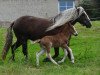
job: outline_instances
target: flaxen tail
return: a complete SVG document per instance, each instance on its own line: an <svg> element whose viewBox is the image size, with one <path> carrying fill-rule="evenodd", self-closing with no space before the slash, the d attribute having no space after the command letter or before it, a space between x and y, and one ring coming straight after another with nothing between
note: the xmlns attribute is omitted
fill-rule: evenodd
<svg viewBox="0 0 100 75"><path fill-rule="evenodd" d="M7 29L6 39L4 47L2 53L2 59L4 60L5 59L10 47L11 47L13 38L12 27L14 23L10 24L12 25Z"/></svg>

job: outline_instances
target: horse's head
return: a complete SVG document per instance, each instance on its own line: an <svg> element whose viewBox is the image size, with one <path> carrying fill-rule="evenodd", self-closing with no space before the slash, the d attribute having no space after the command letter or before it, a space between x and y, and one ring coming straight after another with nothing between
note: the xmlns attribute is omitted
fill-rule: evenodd
<svg viewBox="0 0 100 75"><path fill-rule="evenodd" d="M85 11L82 7L78 7L76 8L71 8L66 10L61 13L59 14L61 15L57 15L55 19L54 17L54 22L55 20L54 24L55 25L53 25L49 27L48 27L46 31L48 31L63 25L66 23L71 22L72 25L76 23L77 22L78 22L84 26L87 26L85 27L90 28L92 26L91 23L91 22L88 16Z"/></svg>
<svg viewBox="0 0 100 75"><path fill-rule="evenodd" d="M78 33L75 28L74 26L69 23L67 26L68 26L69 32L69 33L74 35L77 36L78 34Z"/></svg>
<svg viewBox="0 0 100 75"><path fill-rule="evenodd" d="M78 16L76 20L74 21L78 22L84 26L86 26L86 28L90 28L92 25L90 20L87 14L83 8L82 7L78 7L76 8L77 10Z"/></svg>

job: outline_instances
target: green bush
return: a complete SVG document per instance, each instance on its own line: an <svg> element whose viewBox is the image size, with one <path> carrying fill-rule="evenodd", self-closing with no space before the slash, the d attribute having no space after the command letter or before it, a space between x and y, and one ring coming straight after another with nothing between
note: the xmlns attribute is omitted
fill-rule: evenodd
<svg viewBox="0 0 100 75"><path fill-rule="evenodd" d="M100 16L99 18L100 12L99 3L100 1L96 0L95 1L93 0L82 0L82 2L78 5L81 6L85 9L85 10L89 16L92 20L98 20L99 19L100 21Z"/></svg>

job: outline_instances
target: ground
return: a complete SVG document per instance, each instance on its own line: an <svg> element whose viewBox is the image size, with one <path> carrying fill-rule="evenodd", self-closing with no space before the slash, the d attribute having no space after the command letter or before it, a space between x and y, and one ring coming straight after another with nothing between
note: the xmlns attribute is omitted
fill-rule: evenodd
<svg viewBox="0 0 100 75"><path fill-rule="evenodd" d="M100 21L94 21L92 22L92 26L91 28L87 28L82 26L79 24L75 25L76 28L79 34L78 36L73 36L71 40L70 47L72 48L75 58L75 64L71 64L67 57L66 61L64 63L60 64L60 67L57 66L50 62L46 63L42 62L45 57L45 55L41 56L40 59L40 67L36 67L36 60L35 56L36 52L40 50L40 48L38 44L32 45L29 40L28 42L28 46L29 60L27 61L24 60L24 55L22 53L22 49L21 47L16 50L16 55L15 59L17 59L13 62L9 61L9 57L11 56L11 52L9 49L9 52L7 56L7 59L4 61L1 60L1 56L0 59L0 75L100 75L100 25ZM2 51L5 40L6 28L0 28L0 57L2 52ZM58 58L54 60L60 60L63 56L63 52L64 51L60 50L60 54ZM54 54L53 49L51 51L52 55ZM14 38L14 42L16 39L17 38Z"/></svg>

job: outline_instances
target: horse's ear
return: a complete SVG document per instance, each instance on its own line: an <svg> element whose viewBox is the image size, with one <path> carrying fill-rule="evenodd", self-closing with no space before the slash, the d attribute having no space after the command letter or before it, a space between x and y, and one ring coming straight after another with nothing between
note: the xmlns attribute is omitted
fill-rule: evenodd
<svg viewBox="0 0 100 75"><path fill-rule="evenodd" d="M83 7L79 6L81 7L77 7L77 9L76 9L78 13L79 14L83 12L84 11Z"/></svg>
<svg viewBox="0 0 100 75"><path fill-rule="evenodd" d="M79 14L80 10L77 6L76 9L79 16Z"/></svg>
<svg viewBox="0 0 100 75"><path fill-rule="evenodd" d="M69 22L67 23L70 28L71 24L71 23Z"/></svg>
<svg viewBox="0 0 100 75"><path fill-rule="evenodd" d="M77 6L74 7L77 9Z"/></svg>

